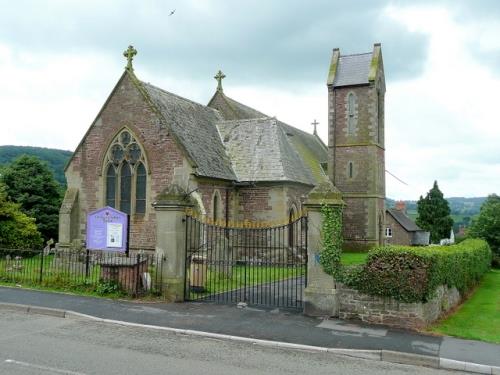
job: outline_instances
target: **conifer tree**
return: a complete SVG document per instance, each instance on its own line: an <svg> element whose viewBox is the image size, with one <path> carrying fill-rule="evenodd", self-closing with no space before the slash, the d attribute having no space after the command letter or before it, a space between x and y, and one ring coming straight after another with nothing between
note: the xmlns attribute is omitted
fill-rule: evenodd
<svg viewBox="0 0 500 375"><path fill-rule="evenodd" d="M418 216L416 220L416 224L425 230L430 232L430 241L433 243L438 243L440 239L449 238L451 230L453 225L453 221L450 215L450 209L448 204L438 186L437 181L435 181L432 188L425 197L420 196L417 206Z"/></svg>

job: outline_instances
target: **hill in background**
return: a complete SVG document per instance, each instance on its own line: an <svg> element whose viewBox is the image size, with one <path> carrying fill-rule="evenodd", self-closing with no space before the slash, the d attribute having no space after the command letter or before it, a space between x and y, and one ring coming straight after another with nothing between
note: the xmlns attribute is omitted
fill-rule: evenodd
<svg viewBox="0 0 500 375"><path fill-rule="evenodd" d="M473 217L479 214L480 208L482 204L486 199L486 197L474 197L470 198L462 197L451 197L449 198L445 198L448 202L450 209L452 218L454 222L454 230L457 231L460 226L469 226ZM414 220L418 217L417 208L417 201L409 200L404 202L406 203L407 215ZM386 200L386 207L393 208L395 204L395 200L388 198Z"/></svg>
<svg viewBox="0 0 500 375"><path fill-rule="evenodd" d="M53 170L56 180L65 186L66 182L64 174L64 168L72 154L71 151L38 147L24 146L0 146L0 165L8 164L22 154L26 154L35 156L47 162L50 168ZM450 206L452 217L455 223L455 228L459 225L469 225L471 218L479 213L480 207L487 197L475 197L471 198L459 197L446 198ZM417 215L417 201L413 200L405 201L409 218L416 219ZM386 207L390 208L394 207L395 200L388 198L386 200Z"/></svg>
<svg viewBox="0 0 500 375"><path fill-rule="evenodd" d="M37 157L44 161L46 161L53 172L56 180L63 185L66 186L66 180L64 174L64 167L73 153L70 151L38 147L24 146L11 146L0 146L0 165L8 164L18 157L24 154Z"/></svg>

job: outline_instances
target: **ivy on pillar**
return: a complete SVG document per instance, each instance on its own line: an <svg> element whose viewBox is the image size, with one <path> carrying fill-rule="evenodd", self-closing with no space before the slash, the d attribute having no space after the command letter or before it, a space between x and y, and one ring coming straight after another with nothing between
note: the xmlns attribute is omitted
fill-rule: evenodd
<svg viewBox="0 0 500 375"><path fill-rule="evenodd" d="M338 299L334 276L335 271L338 267L340 262L341 226L342 209L344 205L340 191L329 181L317 185L309 194L304 205L308 211L308 243L307 286L304 292L304 314L312 316L338 316ZM338 247L338 253L334 252Z"/></svg>
<svg viewBox="0 0 500 375"><path fill-rule="evenodd" d="M186 268L185 264L186 254L185 213L186 209L194 206L193 200L185 190L176 184L172 184L159 195L153 204L156 214L156 231L157 235L156 244L156 256L164 257L165 263L162 269L162 275L164 295L168 300L179 302L184 300L185 290L185 272Z"/></svg>

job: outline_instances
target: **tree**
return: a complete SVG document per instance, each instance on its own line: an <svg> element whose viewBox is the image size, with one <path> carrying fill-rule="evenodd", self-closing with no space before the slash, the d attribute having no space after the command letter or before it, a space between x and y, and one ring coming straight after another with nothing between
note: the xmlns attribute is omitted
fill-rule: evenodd
<svg viewBox="0 0 500 375"><path fill-rule="evenodd" d="M6 187L0 183L0 248L15 249L39 249L43 243L42 238L38 230L34 219L27 216L21 211L19 205L7 200Z"/></svg>
<svg viewBox="0 0 500 375"><path fill-rule="evenodd" d="M496 257L500 257L500 197L495 194L491 194L481 206L479 216L474 219L469 231L469 236L472 237L481 238L487 241Z"/></svg>
<svg viewBox="0 0 500 375"><path fill-rule="evenodd" d="M441 240L439 239L448 238L453 225L453 221L450 215L450 209L448 204L438 186L437 181L435 181L433 186L424 199L421 195L417 205L418 216L416 220L416 224L425 230L430 232L430 239L432 243L436 243Z"/></svg>
<svg viewBox="0 0 500 375"><path fill-rule="evenodd" d="M20 205L22 212L31 217L35 218L38 229L45 240L50 238L57 239L58 229L58 215L62 194L60 185L55 180L53 175L47 164L36 157L24 155L16 159L3 170L2 180L6 186L6 192L10 200Z"/></svg>

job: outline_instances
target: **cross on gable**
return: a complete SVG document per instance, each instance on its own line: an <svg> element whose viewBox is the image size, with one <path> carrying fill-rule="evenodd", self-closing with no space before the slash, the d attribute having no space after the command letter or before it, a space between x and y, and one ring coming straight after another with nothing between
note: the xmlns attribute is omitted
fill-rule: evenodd
<svg viewBox="0 0 500 375"><path fill-rule="evenodd" d="M133 71L132 61L134 57L137 53L137 51L132 45L128 45L130 46L125 50L123 54L127 59L127 64L126 69L131 71L132 69Z"/></svg>
<svg viewBox="0 0 500 375"><path fill-rule="evenodd" d="M314 121L310 124L314 126L314 133L312 134L317 135L317 125L319 125L319 121L318 123L316 120L315 118Z"/></svg>
<svg viewBox="0 0 500 375"><path fill-rule="evenodd" d="M217 81L218 82L217 91L223 92L222 85L222 79L224 79L226 77L222 71L220 69L214 77Z"/></svg>

